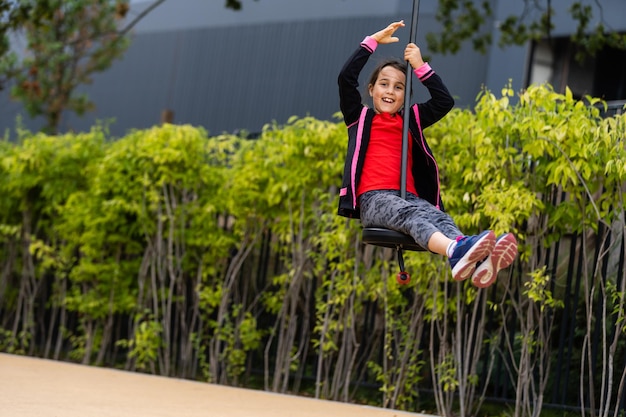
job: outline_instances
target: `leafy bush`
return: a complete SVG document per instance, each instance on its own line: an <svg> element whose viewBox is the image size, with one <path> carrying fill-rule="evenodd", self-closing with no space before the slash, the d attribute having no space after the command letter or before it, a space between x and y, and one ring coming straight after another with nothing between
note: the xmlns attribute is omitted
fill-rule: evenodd
<svg viewBox="0 0 626 417"><path fill-rule="evenodd" d="M612 409L623 393L618 381L624 371L624 254L625 115L600 118L601 101L588 98L585 103L541 85L521 92L513 105L513 91L506 87L499 98L485 90L472 110L457 109L425 132L439 162L446 208L468 235L489 227L497 233L514 230L520 243L520 259L489 290L478 290L467 283L452 282L446 259L427 253L407 254L406 265L414 277L408 287L396 285L394 253L390 250L361 244L359 223L335 215L346 141L344 124L294 116L285 126L268 125L257 140L225 135L210 137L201 127L165 125L131 133L116 141L106 141L106 132L98 127L85 134L57 136L23 133L18 142L0 145L0 189L6 197L0 203L0 349L7 351L205 380L222 384L254 386L277 392L311 392L315 397L346 401L363 398L362 387L377 386L377 396L367 395L372 404L411 410L431 401L423 396L424 389L433 390L437 414L476 415L487 395L506 391L515 415L539 415L546 390L559 388L555 375L570 370L587 370L576 382L583 389L565 393L570 404L583 403L591 409ZM578 329L574 364L555 359L562 316ZM588 353L606 352L599 361ZM577 398L577 391L590 392L585 398Z"/></svg>

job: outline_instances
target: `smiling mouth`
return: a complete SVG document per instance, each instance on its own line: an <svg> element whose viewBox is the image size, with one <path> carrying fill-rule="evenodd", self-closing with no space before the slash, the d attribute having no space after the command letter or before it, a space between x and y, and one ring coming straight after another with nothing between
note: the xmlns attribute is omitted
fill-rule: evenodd
<svg viewBox="0 0 626 417"><path fill-rule="evenodd" d="M394 100L387 98L382 98L382 101L386 103L393 104L394 102Z"/></svg>

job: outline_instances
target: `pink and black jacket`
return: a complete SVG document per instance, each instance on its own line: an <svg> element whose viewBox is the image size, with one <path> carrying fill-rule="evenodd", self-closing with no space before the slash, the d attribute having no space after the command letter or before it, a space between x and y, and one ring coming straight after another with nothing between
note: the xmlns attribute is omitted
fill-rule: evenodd
<svg viewBox="0 0 626 417"><path fill-rule="evenodd" d="M348 146L339 201L338 215L360 219L360 213L356 193L370 137L371 124L375 113L373 109L363 105L359 91L358 76L378 45L374 38L366 37L359 47L345 63L338 77L340 108L348 129ZM413 71L429 92L432 98L426 102L412 105L409 126L410 132L415 141L412 148L413 165L412 169L416 189L420 197L443 210L440 194L440 187L438 167L435 159L423 135L423 129L433 124L445 116L454 107L454 100L438 75L427 64Z"/></svg>

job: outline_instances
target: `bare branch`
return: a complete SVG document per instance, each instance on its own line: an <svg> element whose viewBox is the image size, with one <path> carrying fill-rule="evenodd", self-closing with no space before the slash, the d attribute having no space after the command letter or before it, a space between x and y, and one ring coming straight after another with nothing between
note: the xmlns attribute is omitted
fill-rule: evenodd
<svg viewBox="0 0 626 417"><path fill-rule="evenodd" d="M157 0L141 12L124 28L119 32L119 35L122 36L126 35L132 28L148 14L157 7L161 4L167 0Z"/></svg>

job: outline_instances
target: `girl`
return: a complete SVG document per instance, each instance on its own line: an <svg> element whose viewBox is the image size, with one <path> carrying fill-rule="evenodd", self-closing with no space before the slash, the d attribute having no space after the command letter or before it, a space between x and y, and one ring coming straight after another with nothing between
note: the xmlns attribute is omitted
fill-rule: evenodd
<svg viewBox="0 0 626 417"><path fill-rule="evenodd" d="M399 42L394 33L405 24L400 20L365 38L343 67L338 78L341 111L348 129L349 140L339 204L339 215L360 219L364 227L382 227L408 234L421 246L435 253L448 257L454 279L463 280L472 277L472 282L479 287L489 286L495 281L498 271L509 266L517 255L517 243L513 234L507 233L498 238L489 230L474 236L464 236L450 216L444 212L440 194L438 166L423 134L423 130L445 116L454 107L454 101L441 79L422 58L420 50L415 44L409 42L404 52L404 59L409 62L416 76L429 91L431 99L424 103L413 104L409 110L409 149L407 169L406 200L400 196L400 167L403 119L405 111L403 107L406 81L406 63L398 60L383 61L372 74L367 88L374 108L362 105L357 77L378 45Z"/></svg>

